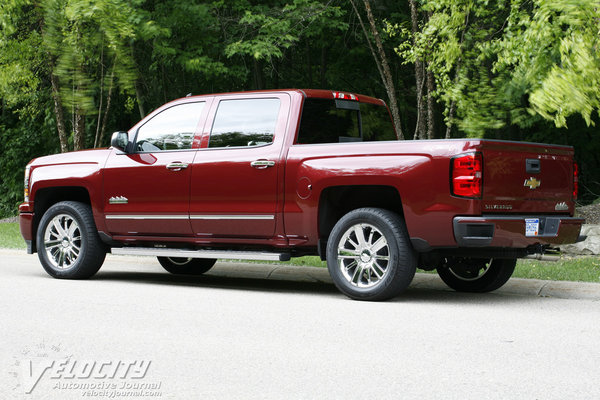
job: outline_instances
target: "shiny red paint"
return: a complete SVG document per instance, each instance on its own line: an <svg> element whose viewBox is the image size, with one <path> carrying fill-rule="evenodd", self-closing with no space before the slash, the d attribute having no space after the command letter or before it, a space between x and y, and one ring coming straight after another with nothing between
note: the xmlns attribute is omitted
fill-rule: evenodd
<svg viewBox="0 0 600 400"><path fill-rule="evenodd" d="M57 187L78 187L87 190L98 230L106 237L121 243L143 243L230 247L253 246L298 249L314 254L319 242L319 206L323 192L331 187L373 185L391 188L397 192L410 237L432 248L456 248L453 223L455 216L483 217L497 229L491 247L523 247L535 244L559 244L576 240L583 220L573 218L573 151L571 147L475 139L339 143L295 145L304 98L308 97L333 98L335 92L322 90L276 90L269 91L218 94L178 99L157 109L129 131L130 142L134 140L139 127L166 108L186 102L206 101L190 150L128 154L113 148L41 157L31 162L30 201L20 206L22 234L26 240L33 240L37 222L41 216L35 207L38 194ZM280 98L281 104L273 143L263 146L236 148L208 148L209 136L219 102L226 99L261 98ZM483 162L483 182L481 198L465 198L452 195L451 164L453 157L468 153L482 154ZM560 215L563 219L557 237L524 237L523 221L493 218L497 215ZM540 160L540 173L527 173L525 164L527 159ZM523 185L531 176L542 182L540 187L533 190ZM171 171L165 167L172 162L186 163L188 168ZM262 168L251 167L251 161L273 161L273 166ZM384 104L382 100L353 94L362 102ZM128 198L128 204L109 204L110 197ZM119 219L124 216L138 216L150 219L133 218Z"/></svg>
<svg viewBox="0 0 600 400"><path fill-rule="evenodd" d="M104 213L106 217L107 233L112 235L123 234L142 235L191 236L192 232L188 217L190 186L191 168L176 170L167 169L168 163L177 162L192 165L196 150L183 151L125 154L121 152L113 151L107 159L103 172L103 181L104 185L103 196ZM124 196L128 199L128 204L109 204L110 197ZM129 215L142 216L148 216L149 219L113 219ZM152 220L152 216L162 216L172 215L173 219ZM186 217L186 219L175 219L178 217Z"/></svg>

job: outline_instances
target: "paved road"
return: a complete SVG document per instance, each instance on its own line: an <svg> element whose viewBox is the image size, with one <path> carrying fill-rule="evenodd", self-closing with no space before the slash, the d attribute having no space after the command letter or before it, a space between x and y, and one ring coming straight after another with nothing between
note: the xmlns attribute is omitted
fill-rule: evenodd
<svg viewBox="0 0 600 400"><path fill-rule="evenodd" d="M64 281L48 278L35 257L14 251L0 250L0 398L49 399L85 398L86 394L110 396L141 394L161 394L160 398L363 399L387 398L528 399L600 398L598 375L600 359L600 301L549 298L498 293L478 295L412 286L402 297L383 303L354 302L339 294L331 284L322 282L307 270L306 281L269 281L257 278L250 269L240 274L234 265L218 265L217 274L203 277L174 277L163 272L154 259L111 256L95 279L84 281ZM24 394L24 386L32 389L31 394ZM284 268L275 272L285 278Z"/></svg>

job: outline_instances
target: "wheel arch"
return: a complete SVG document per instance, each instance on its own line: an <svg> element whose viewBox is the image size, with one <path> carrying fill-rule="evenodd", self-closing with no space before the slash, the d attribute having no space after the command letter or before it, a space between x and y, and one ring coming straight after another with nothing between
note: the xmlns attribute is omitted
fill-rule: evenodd
<svg viewBox="0 0 600 400"><path fill-rule="evenodd" d="M319 242L318 251L321 259L325 260L325 250L327 246L327 241L334 226L340 218L349 212L356 209L366 207L372 207L385 209L396 213L403 217L404 215L401 197L396 187L384 185L342 185L327 187L321 192L319 200L318 213L318 222Z"/></svg>
<svg viewBox="0 0 600 400"><path fill-rule="evenodd" d="M36 242L37 232L40 220L46 211L53 205L62 201L77 201L91 206L91 199L87 188L80 186L63 186L61 187L51 187L38 189L35 194L34 203L34 215L32 227L32 248L34 252L37 250Z"/></svg>

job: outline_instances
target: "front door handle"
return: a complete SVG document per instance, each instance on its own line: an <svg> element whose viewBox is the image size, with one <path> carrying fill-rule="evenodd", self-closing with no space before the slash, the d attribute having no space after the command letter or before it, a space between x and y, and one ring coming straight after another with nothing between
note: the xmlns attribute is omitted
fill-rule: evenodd
<svg viewBox="0 0 600 400"><path fill-rule="evenodd" d="M266 160L256 160L250 163L251 166L258 169L263 169L274 166L275 164L275 162L274 161Z"/></svg>
<svg viewBox="0 0 600 400"><path fill-rule="evenodd" d="M166 165L167 170L168 169L174 171L179 171L188 167L188 165L187 163L179 162L172 162Z"/></svg>

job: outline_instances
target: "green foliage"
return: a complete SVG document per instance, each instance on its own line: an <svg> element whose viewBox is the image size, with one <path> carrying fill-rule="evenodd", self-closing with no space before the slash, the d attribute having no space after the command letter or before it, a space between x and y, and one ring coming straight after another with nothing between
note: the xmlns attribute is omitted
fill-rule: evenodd
<svg viewBox="0 0 600 400"><path fill-rule="evenodd" d="M54 122L52 113L41 113L35 118L23 117L19 120L16 115L11 115L5 110L6 116L0 118L0 194L0 218L16 215L18 204L23 201L23 192L24 166L33 158L43 155L56 152L58 148L57 138L54 133ZM43 111L45 107L40 107Z"/></svg>
<svg viewBox="0 0 600 400"><path fill-rule="evenodd" d="M530 102L533 110L545 118L553 120L556 126L565 126L567 117L579 113L590 126L592 122L593 111L600 112L600 3L596 0L584 0L559 2L545 0L540 2L540 6L527 30L536 25L550 31L554 42L549 43L557 54L558 61L552 64L546 73L540 86L531 93Z"/></svg>
<svg viewBox="0 0 600 400"><path fill-rule="evenodd" d="M17 0L0 1L0 137L0 167L1 213L12 213L22 194L22 169L30 158L58 150L51 76L57 77L67 139L72 149L75 114L87 115L85 143L90 146L106 112L106 146L110 131L128 129L153 108L188 93L199 94L240 90L297 87L336 89L388 98L364 34L350 2L337 0ZM413 36L408 3L389 0L370 0L377 26L388 26L381 38L389 55L394 46L400 56L390 63L405 132L413 130L416 123L416 89L414 62L419 57L435 75L437 127L441 128L441 111L454 127L453 136L478 136L569 144L574 145L581 169L582 201L592 201L600 191L600 180L596 171L600 168L600 143L593 125L599 121L600 96L599 35L600 7L597 0L499 0L494 2L470 0L417 0L421 24ZM107 113L108 92L111 88L111 106ZM451 106L457 107L450 122Z"/></svg>
<svg viewBox="0 0 600 400"><path fill-rule="evenodd" d="M300 40L301 36L310 37L320 36L330 25L332 20L339 20L345 13L338 7L330 6L319 1L307 0L294 0L292 4L286 4L281 7L269 7L262 5L255 6L250 10L246 10L243 16L239 21L244 30L242 37L238 40L228 45L224 53L229 57L236 55L249 55L258 60L283 57L283 50L289 48ZM347 29L347 24L340 23L334 26L339 30Z"/></svg>
<svg viewBox="0 0 600 400"><path fill-rule="evenodd" d="M142 24L141 30L147 31L146 21L136 8L142 1L104 0L47 0L42 3L44 11L44 27L42 31L45 46L51 60L55 60L55 67L52 72L59 77L61 85L61 96L66 107L76 107L91 115L97 111L95 99L100 85L108 86L106 82L99 81L98 71L103 68L107 70L112 67L121 89L133 94L136 77L135 66L131 51L130 44L137 36L137 24Z"/></svg>
<svg viewBox="0 0 600 400"><path fill-rule="evenodd" d="M36 13L26 13L23 8L27 1L9 1L0 6L0 24L1 28L0 33L0 96L5 107L15 108L15 111L27 116L34 117L41 111L38 105L41 99L46 93L40 93L43 75L49 71L43 52L43 42L42 37L37 31L28 29L38 23Z"/></svg>
<svg viewBox="0 0 600 400"><path fill-rule="evenodd" d="M513 126L529 128L543 119L550 120L558 127L565 126L567 117L578 114L582 116L588 125L592 124L592 113L600 111L600 57L598 53L600 8L597 0L574 1L570 0L502 0L495 2L479 2L471 0L432 0L423 2L422 11L430 13L428 20L414 37L416 45L412 45L412 37L406 27L391 26L391 34L399 37L398 53L408 62L412 62L418 57L428 62L429 68L435 75L438 97L445 107L447 115L452 103L456 106L457 118L454 122L469 135L479 136Z"/></svg>

